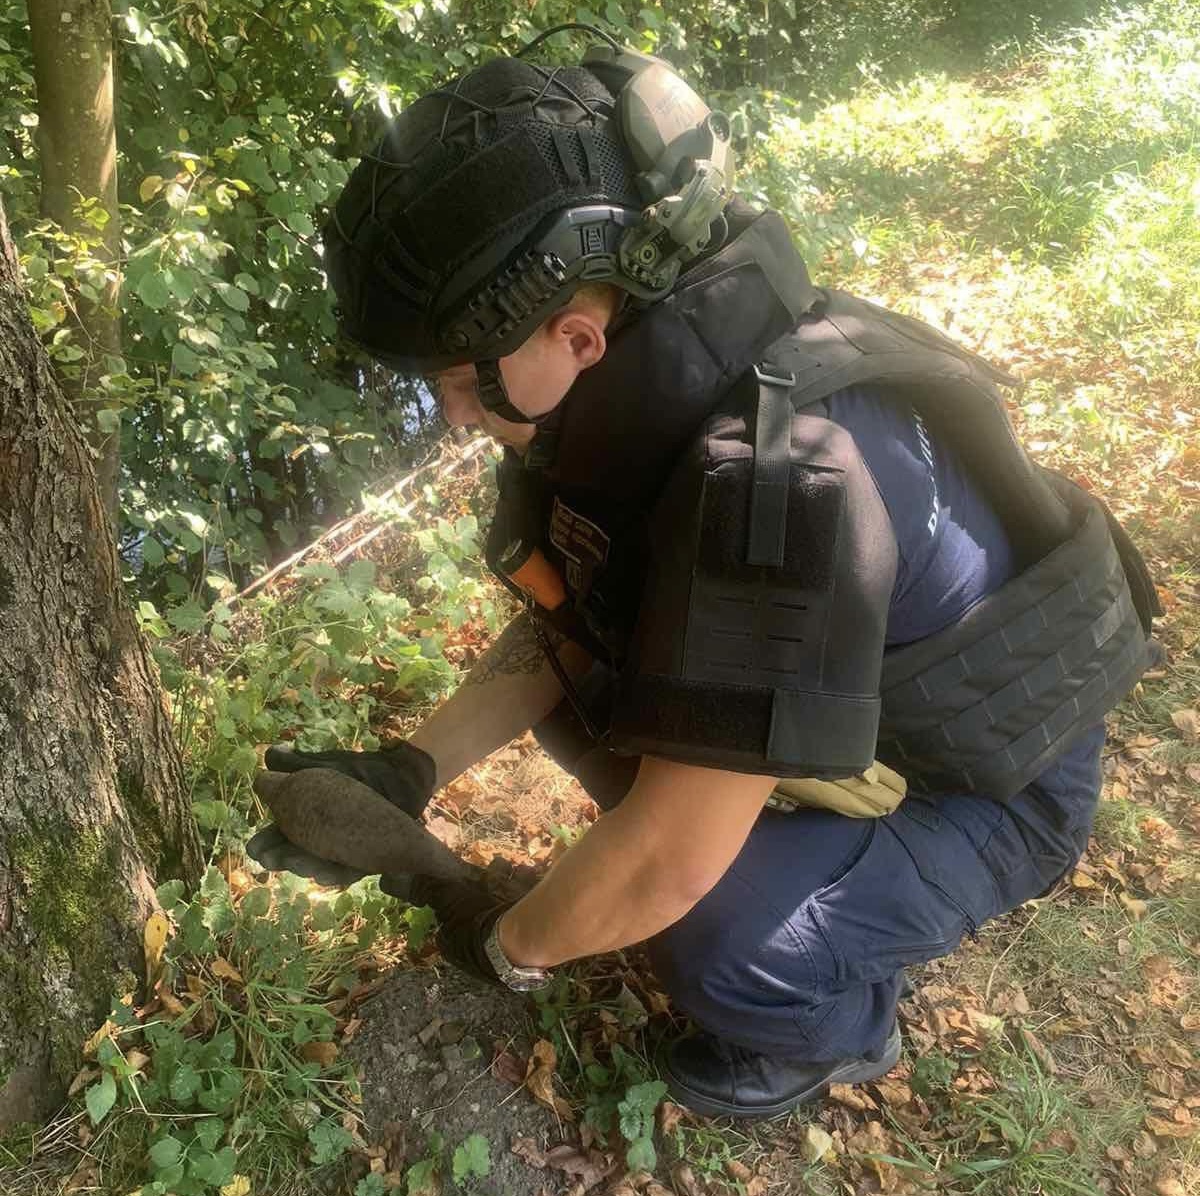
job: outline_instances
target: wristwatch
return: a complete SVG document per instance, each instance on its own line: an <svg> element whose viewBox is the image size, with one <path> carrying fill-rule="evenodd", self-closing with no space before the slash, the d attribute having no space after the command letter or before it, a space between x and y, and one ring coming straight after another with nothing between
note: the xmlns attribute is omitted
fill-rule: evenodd
<svg viewBox="0 0 1200 1196"><path fill-rule="evenodd" d="M493 924L484 942L485 954L495 971L500 982L512 990L520 992L536 991L549 986L552 973L544 968L514 965L505 954L499 940L499 917Z"/></svg>

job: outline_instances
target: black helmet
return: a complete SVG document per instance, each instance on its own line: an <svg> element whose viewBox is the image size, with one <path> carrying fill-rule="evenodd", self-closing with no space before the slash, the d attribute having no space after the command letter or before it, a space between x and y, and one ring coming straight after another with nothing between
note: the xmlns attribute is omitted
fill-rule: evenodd
<svg viewBox="0 0 1200 1196"><path fill-rule="evenodd" d="M380 143L355 168L324 231L326 271L338 298L343 332L374 356L400 369L424 372L509 354L584 282L600 278L620 284L615 264L620 233L642 217L633 164L618 137L611 92L589 71L580 67L540 68L520 59L506 58L491 61L422 98L390 122Z"/></svg>
<svg viewBox="0 0 1200 1196"><path fill-rule="evenodd" d="M410 372L428 372L467 362L478 363L483 404L512 418L524 419L507 401L496 365L587 282L608 282L648 302L669 294L682 264L705 248L719 225L732 170L728 121L708 108L666 63L609 41L611 45L591 47L581 65L546 69L519 58L495 59L422 98L390 122L379 145L356 166L324 230L326 272L339 300L342 332L383 362Z"/></svg>

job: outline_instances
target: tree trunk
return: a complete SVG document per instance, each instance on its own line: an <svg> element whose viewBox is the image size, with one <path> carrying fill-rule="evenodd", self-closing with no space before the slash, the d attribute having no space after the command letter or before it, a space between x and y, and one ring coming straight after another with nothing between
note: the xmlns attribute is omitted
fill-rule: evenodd
<svg viewBox="0 0 1200 1196"><path fill-rule="evenodd" d="M28 319L4 214L0 207L0 643L0 1060L0 1129L51 1112L77 1066L81 1044L103 1021L114 998L136 988L142 973L142 932L156 883L174 876L194 880L202 861L159 678L124 594L116 551L90 456Z"/></svg>
<svg viewBox="0 0 1200 1196"><path fill-rule="evenodd" d="M85 353L79 378L61 381L91 444L98 453L96 468L103 502L116 528L120 430L103 431L99 423L95 380L106 371L105 357L120 357L122 349L118 304L119 288L120 222L117 200L116 140L113 113L113 59L110 0L28 0L39 118L38 132L42 214L70 232L96 233L94 226L79 221L76 210L81 199L98 199L108 219L102 230L102 258L112 266L99 304L76 296L80 333L79 346Z"/></svg>

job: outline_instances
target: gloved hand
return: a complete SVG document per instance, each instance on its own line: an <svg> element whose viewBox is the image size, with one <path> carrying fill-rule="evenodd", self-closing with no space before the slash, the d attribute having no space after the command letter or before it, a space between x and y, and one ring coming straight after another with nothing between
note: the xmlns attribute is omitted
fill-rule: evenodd
<svg viewBox="0 0 1200 1196"><path fill-rule="evenodd" d="M268 749L265 756L266 768L272 771L290 773L306 768L326 768L338 771L367 785L414 819L419 819L431 798L436 782L436 763L430 755L406 741L401 741L377 751L334 750L311 752L275 746Z"/></svg>
<svg viewBox="0 0 1200 1196"><path fill-rule="evenodd" d="M347 887L367 874L348 866L316 856L290 842L275 823L270 823L259 831L246 843L245 851L248 856L270 871L288 871L313 879L319 884L334 887Z"/></svg>
<svg viewBox="0 0 1200 1196"><path fill-rule="evenodd" d="M403 884L403 891L393 893L416 905L428 905L435 911L439 922L438 944L443 956L450 962L469 974L494 984L501 984L484 948L484 944L496 921L514 903L495 899L483 886L474 883L418 876ZM383 892L394 892L386 874L380 881Z"/></svg>

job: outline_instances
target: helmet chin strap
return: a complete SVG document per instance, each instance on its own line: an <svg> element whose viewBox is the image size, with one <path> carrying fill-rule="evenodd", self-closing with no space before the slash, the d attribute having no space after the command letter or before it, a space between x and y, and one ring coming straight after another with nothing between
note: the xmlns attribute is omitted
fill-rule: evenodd
<svg viewBox="0 0 1200 1196"><path fill-rule="evenodd" d="M512 423L535 426L536 431L524 454L525 467L534 470L546 469L552 462L556 452L561 411L558 407L538 417L528 416L513 405L507 393L497 359L476 361L477 387L480 405L486 410Z"/></svg>
<svg viewBox="0 0 1200 1196"><path fill-rule="evenodd" d="M477 387L480 404L486 410L510 422L520 424L535 424L539 422L538 418L528 416L513 405L506 390L500 368L498 358L476 361Z"/></svg>

